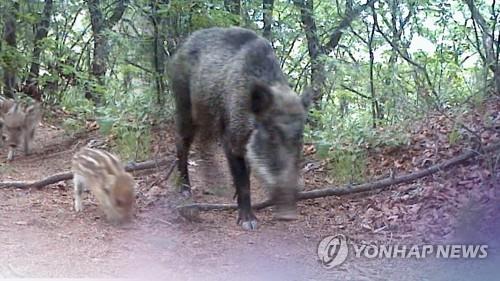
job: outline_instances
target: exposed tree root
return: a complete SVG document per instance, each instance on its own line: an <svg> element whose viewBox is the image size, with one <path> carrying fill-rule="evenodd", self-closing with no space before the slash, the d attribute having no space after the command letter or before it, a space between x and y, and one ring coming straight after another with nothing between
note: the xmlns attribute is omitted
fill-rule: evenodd
<svg viewBox="0 0 500 281"><path fill-rule="evenodd" d="M39 188L62 181L72 179L73 175L71 172L63 172L61 173L55 174L47 177L41 180L35 181L4 181L0 182L0 188ZM126 165L125 170L129 172L149 169L161 167L170 164L167 174L167 180L173 171L176 163L176 160L169 159L165 158L160 159L150 160L142 162L137 163L133 162Z"/></svg>
<svg viewBox="0 0 500 281"><path fill-rule="evenodd" d="M330 187L316 190L300 192L298 194L298 200L302 200L318 198L330 196L339 196L370 191L381 190L398 184L411 182L417 179L425 177L454 166L481 155L496 152L500 149L500 143L496 143L491 145L486 146L479 150L471 150L453 158L419 171L394 177L390 177L367 183L351 186L351 185L340 187ZM0 188L39 188L62 181L72 179L72 172L64 172L49 176L41 180L28 182L24 181L6 181L0 182ZM135 171L156 168L170 164L167 174L168 179L176 166L177 161L165 158L162 159L150 160L144 162L127 164L125 168L128 171ZM237 204L219 204L195 203L177 207L179 210L185 212L194 209L198 211L223 210L232 210L237 209ZM253 205L253 209L261 209L274 205L269 199Z"/></svg>
<svg viewBox="0 0 500 281"><path fill-rule="evenodd" d="M298 200L302 200L318 198L330 196L339 196L370 191L381 190L398 184L411 182L417 179L425 177L454 166L481 155L497 152L500 148L500 143L496 143L475 151L471 150L460 155L427 168L416 172L405 174L400 176L384 178L376 181L352 186L334 187L330 187L311 191L299 192L298 196ZM223 210L233 210L237 209L237 204L218 204L196 203L180 206L179 207L180 211L185 212L189 209L195 209L198 211ZM261 209L274 205L269 199L251 206L255 209Z"/></svg>

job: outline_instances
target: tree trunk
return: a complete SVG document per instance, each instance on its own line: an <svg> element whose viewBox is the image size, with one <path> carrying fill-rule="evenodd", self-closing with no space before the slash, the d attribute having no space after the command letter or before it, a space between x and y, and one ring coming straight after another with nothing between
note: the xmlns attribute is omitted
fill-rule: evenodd
<svg viewBox="0 0 500 281"><path fill-rule="evenodd" d="M408 6L403 6L400 0L390 0L389 5L391 18L390 19L390 27L392 31L392 39L395 45L399 47L405 54L412 40L403 40L402 38L403 32L413 15L416 3L407 3ZM383 119L385 114L384 112L385 108L386 97L389 93L394 97L398 95L394 86L397 80L395 68L397 66L398 58L398 51L393 48L389 59L389 64L391 76L384 81L385 85L387 86L385 92L386 94L379 97L379 119ZM408 14L403 18L403 11L408 9ZM376 12L372 6L372 13ZM412 74L416 76L416 73Z"/></svg>
<svg viewBox="0 0 500 281"><path fill-rule="evenodd" d="M492 30L490 26L487 22L484 16L481 14L473 0L464 0L469 9L471 13L471 18L476 24L480 26L480 29L482 41L482 46L476 46L480 54L482 59L486 66L493 74L494 84L493 86L496 93L500 95L500 76L499 57L498 55L500 51L500 37L495 39L495 31L497 30ZM492 14L489 18L494 22L497 18ZM496 29L497 25L492 24ZM481 52L481 47L483 48L483 52Z"/></svg>
<svg viewBox="0 0 500 281"><path fill-rule="evenodd" d="M329 41L324 45L321 44L317 34L317 30L313 12L313 0L294 0L295 6L299 8L301 16L301 20L306 36L311 64L311 71L312 97L313 103L317 104L323 98L323 90L326 79L325 64L321 57L322 55L326 56L336 49L343 33L343 29L347 28L356 17L363 11L370 6L374 4L377 0L369 0L364 4L348 10L343 18L338 25L329 36ZM351 0L347 0L349 4Z"/></svg>
<svg viewBox="0 0 500 281"><path fill-rule="evenodd" d="M16 89L16 71L17 69L15 59L17 46L16 29L16 15L19 10L19 2L14 2L12 7L8 7L12 10L5 13L4 29L3 34L3 39L7 44L7 51L9 60L5 60L4 79L4 95L10 98L14 98Z"/></svg>
<svg viewBox="0 0 500 281"><path fill-rule="evenodd" d="M91 24L94 40L94 44L92 64L91 74L96 80L99 85L104 85L105 76L107 69L107 62L109 53L108 44L108 40L104 32L105 30L113 27L121 18L126 8L125 0L118 0L112 15L109 19L106 19L103 14L100 4L100 0L87 0L87 3L91 20ZM91 99L95 102L99 102L99 100L95 94L87 90L86 97Z"/></svg>
<svg viewBox="0 0 500 281"><path fill-rule="evenodd" d="M274 6L274 0L263 0L263 25L264 23L263 30L263 37L267 39L271 42L272 42L272 29L273 19L272 15Z"/></svg>
<svg viewBox="0 0 500 281"><path fill-rule="evenodd" d="M294 3L300 10L301 20L306 36L309 56L311 61L311 77L312 91L313 93L312 98L315 104L321 99L323 94L322 92L325 80L325 68L324 61L320 59L320 55L325 55L325 50L320 44L315 21L313 14L313 0L295 0Z"/></svg>
<svg viewBox="0 0 500 281"><path fill-rule="evenodd" d="M153 45L154 53L153 62L155 70L155 80L157 95L157 103L162 105L165 88L164 76L165 74L165 63L166 59L165 52L165 47L164 43L166 40L166 32L164 29L166 20L163 16L159 16L157 12L161 5L168 5L169 1L167 0L152 0L152 13L151 20L153 25L154 35Z"/></svg>
<svg viewBox="0 0 500 281"><path fill-rule="evenodd" d="M93 59L92 64L92 68L91 72L93 76L97 79L99 83L103 83L103 78L106 72L107 42L105 35L103 33L105 26L105 21L100 8L100 0L87 0L88 4L91 21L91 25L93 33L94 39Z"/></svg>
<svg viewBox="0 0 500 281"><path fill-rule="evenodd" d="M42 50L41 45L42 40L47 37L48 31L50 25L50 21L52 13L53 1L51 0L45 0L43 12L41 20L36 26L36 31L34 41L34 46L31 65L26 84L23 90L27 95L37 100L41 100L41 93L38 88L38 80L40 65L39 61L40 59L40 55Z"/></svg>
<svg viewBox="0 0 500 281"><path fill-rule="evenodd" d="M373 40L375 32L375 26L376 25L372 24L372 28L370 32L369 33L369 37L367 43L368 43L369 57L369 68L370 86L371 98L372 120L372 127L375 128L377 127L378 109L378 105L376 93L374 83L374 57Z"/></svg>

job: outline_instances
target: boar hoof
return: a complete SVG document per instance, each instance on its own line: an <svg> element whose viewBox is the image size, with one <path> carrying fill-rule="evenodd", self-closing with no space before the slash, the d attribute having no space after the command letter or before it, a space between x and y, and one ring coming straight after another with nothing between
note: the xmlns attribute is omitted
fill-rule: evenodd
<svg viewBox="0 0 500 281"><path fill-rule="evenodd" d="M183 186L181 190L181 193L184 198L190 198L192 195L191 189L189 187Z"/></svg>
<svg viewBox="0 0 500 281"><path fill-rule="evenodd" d="M244 221L241 223L241 227L245 230L247 231L252 230L256 230L257 228L257 221L255 220L250 220L248 221Z"/></svg>
<svg viewBox="0 0 500 281"><path fill-rule="evenodd" d="M252 212L248 212L250 213L240 211L237 222L239 223L244 230L253 230L257 229L257 220L255 216Z"/></svg>

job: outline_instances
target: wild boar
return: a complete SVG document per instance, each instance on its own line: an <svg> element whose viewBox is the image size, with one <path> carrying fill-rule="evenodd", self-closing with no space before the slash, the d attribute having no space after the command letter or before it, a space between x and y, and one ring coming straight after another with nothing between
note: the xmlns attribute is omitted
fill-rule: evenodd
<svg viewBox="0 0 500 281"><path fill-rule="evenodd" d="M132 211L135 204L135 194L134 190L135 182L132 176L126 172L122 164L118 158L112 154L103 150L84 147L73 156L72 163L72 167L74 186L74 208L77 213L83 210L82 197L83 189L88 188L96 198L102 211L105 213L107 220L113 223L119 223L127 221L131 218Z"/></svg>
<svg viewBox="0 0 500 281"><path fill-rule="evenodd" d="M264 38L247 29L233 27L231 28L210 28L194 32L176 52L169 66L169 74L176 107L176 141L178 165L181 181L181 192L187 196L192 192L188 171L188 155L190 147L196 135L203 142L218 140L222 143L233 179L239 210L237 222L245 229L255 229L257 225L256 218L251 208L250 189L250 167L254 170L268 190L275 203L277 219L296 219L296 197L298 189L299 165L301 158L303 132L309 100L308 93L299 97L291 88L281 69L271 44Z"/></svg>
<svg viewBox="0 0 500 281"><path fill-rule="evenodd" d="M11 99L6 99L0 102L0 122L2 142L8 145L9 149L8 156L7 158L9 161L13 159L16 148L23 144L23 149L25 154L28 155L31 153L31 148L34 138L36 129L42 117L42 111L39 103L35 103L31 105L26 105L20 102L15 101Z"/></svg>

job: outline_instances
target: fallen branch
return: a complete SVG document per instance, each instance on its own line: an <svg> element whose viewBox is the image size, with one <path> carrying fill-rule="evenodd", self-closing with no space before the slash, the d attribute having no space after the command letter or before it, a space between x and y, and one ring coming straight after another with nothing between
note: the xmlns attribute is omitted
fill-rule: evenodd
<svg viewBox="0 0 500 281"><path fill-rule="evenodd" d="M70 172L64 172L56 174L47 177L41 180L35 181L6 181L0 182L0 188L39 188L65 180L69 180L73 178L73 174ZM171 163L170 167L167 173L167 179L174 169L177 160L173 160L165 158L161 158L137 163L133 162L129 163L125 166L125 170L129 172L150 169L168 165L170 163Z"/></svg>
<svg viewBox="0 0 500 281"><path fill-rule="evenodd" d="M425 177L459 164L464 162L479 155L494 152L500 150L500 143L496 143L485 147L480 151L469 151L460 155L420 171L410 173L397 177L392 177L386 178L372 182L353 186L333 187L309 191L299 192L298 196L298 200L314 199L317 198L331 196L339 196L370 191L381 190L398 184L411 182L417 179ZM199 211L220 210L233 210L237 209L237 204L223 204L194 203L177 207L181 211L185 211L193 208ZM273 202L269 200L265 200L252 206L253 209L262 209L273 205Z"/></svg>

